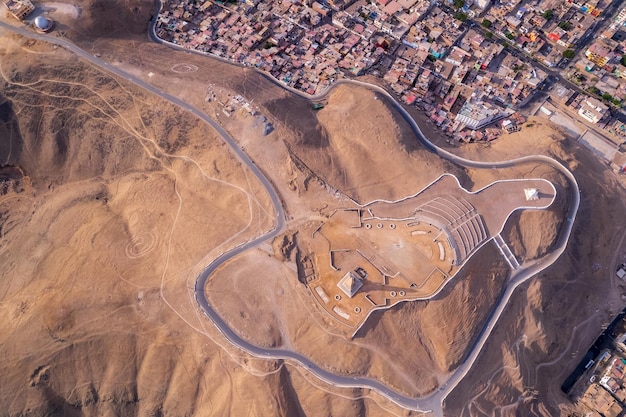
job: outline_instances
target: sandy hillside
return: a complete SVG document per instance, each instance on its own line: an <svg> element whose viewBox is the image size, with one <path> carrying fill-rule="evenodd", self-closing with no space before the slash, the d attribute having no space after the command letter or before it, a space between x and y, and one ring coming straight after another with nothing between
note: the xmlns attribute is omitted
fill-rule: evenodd
<svg viewBox="0 0 626 417"><path fill-rule="evenodd" d="M1 177L2 233L0 256L5 267L0 283L2 327L0 349L4 360L0 380L0 404L7 415L246 415L319 415L328 412L339 415L388 415L389 405L378 397L352 390L331 390L315 378L281 362L256 360L232 348L197 310L191 291L199 270L221 252L270 228L273 215L266 194L209 128L179 110L78 61L61 49L3 34L0 53L2 81L0 93ZM147 54L156 69L163 69L163 59ZM295 169L285 157L287 172ZM181 91L175 83L169 82L168 87Z"/></svg>
<svg viewBox="0 0 626 417"><path fill-rule="evenodd" d="M341 328L331 321L316 307L304 286L295 282L295 268L291 262L298 261L297 250L306 254L306 224L296 221L301 217L294 214L295 220L283 237L275 240L274 248L267 247L241 255L215 274L207 291L216 308L244 338L262 345L295 348L325 367L343 373L372 376L385 381L399 390L416 395L423 395L435 389L460 362L488 314L508 275L508 267L495 247L487 245L436 298L428 302L403 303L386 312L376 312L351 342L341 336ZM556 185L560 197L546 214L521 214L508 227L518 232L511 241L520 260L541 257L556 238L568 191L563 178L547 165L528 164L511 169L465 170L448 164L427 152L417 144L408 129L398 127L396 117L385 103L367 89L341 86L331 92L327 106L316 113L305 100L282 98L280 111L274 99L266 102L273 115L280 115L277 124L284 147L269 139L246 142L246 149L254 158L263 160L265 154L280 155L279 162L288 159L295 164L296 178L316 178L306 186L288 187L288 172L268 170L284 197L289 214L308 212L312 224L322 215L350 204L342 194L367 201L378 197L395 199L415 193L444 172L455 172L469 190L478 189L497 179L510 178L547 178ZM277 256L278 260L269 260L268 255L279 254L281 248L290 247L291 256ZM253 272L259 266L268 273L261 278ZM257 317L263 317L261 325L254 325ZM331 356L323 346L333 346ZM361 129L365 124L372 129Z"/></svg>
<svg viewBox="0 0 626 417"><path fill-rule="evenodd" d="M0 43L2 78L0 109L0 140L2 227L0 258L5 266L0 283L3 364L0 380L0 403L8 415L109 415L159 414L190 415L376 415L405 414L377 398L350 400L371 394L357 390L333 390L294 367L249 358L231 349L203 317L198 316L189 293L197 270L220 251L270 227L266 196L209 130L166 104L77 62L74 57L40 44L4 37ZM314 113L307 101L293 97L254 73L146 43L145 28L153 3L127 2L80 2L81 17L60 16L58 20L68 36L111 62L201 107L228 128L279 188L295 232L300 221L347 200L331 191L340 189L355 199L404 196L429 178L431 168L456 170L468 188L483 186L495 177L544 176L562 187L563 181L553 173L536 168L504 173L463 172L424 155L395 114L366 90L334 89L324 110ZM612 274L616 251L623 240L623 191L606 167L550 126L537 124L516 135L503 136L488 147L477 145L450 148L468 157L496 160L531 153L551 154L574 170L584 194L571 245L558 263L519 289L474 368L446 403L447 415L480 415L502 411L522 415L556 415L569 404L557 389L609 317L622 306L623 285ZM408 391L435 385L442 372L455 366L487 313L502 276L502 261L487 246L463 276L432 302L403 304L375 317L335 361L351 364L349 371L385 375ZM549 249L557 227L555 210L514 215L505 232L517 255L534 258ZM324 360L325 346L336 350L339 338L314 339L328 323L307 321L306 326L263 327L269 340L285 343L287 335ZM241 93L274 122L277 131L263 138L255 121L246 115L224 116L218 103ZM422 379L406 378L391 362L427 369ZM191 62L200 69L183 75L172 70L178 62ZM203 102L210 83L219 100ZM290 278L288 262L271 264ZM350 133L368 125L368 140ZM401 346L417 345L418 355ZM412 324L406 333L396 322ZM199 164L178 158L185 154ZM370 163L377 171L362 169ZM388 159L400 162L389 168Z"/></svg>
<svg viewBox="0 0 626 417"><path fill-rule="evenodd" d="M285 366L230 355L213 342L215 331L197 314L188 290L208 254L235 244L226 238L236 236L243 240L271 227L267 197L207 127L169 105L78 62L74 57L42 45L4 37L0 51L1 72L2 196L2 230L0 295L2 316L0 402L6 415L240 415L251 412L258 415L296 415L301 409L291 395ZM325 400L336 409L351 408L351 403L332 397Z"/></svg>
<svg viewBox="0 0 626 417"><path fill-rule="evenodd" d="M581 191L581 204L570 243L564 255L550 268L520 288L511 301L511 305L474 369L448 400L450 415L483 415L481 410L494 410L507 405L508 409L542 416L567 415L572 406L559 389L563 381L574 368L601 330L600 326L609 322L615 313L623 308L622 298L626 288L613 272L618 254L622 253L624 223L623 213L624 190L608 167L587 150L565 136L559 128L541 119L531 120L521 132L504 136L486 149L480 144L459 147L455 150L463 155L494 155L493 160L524 155L526 145L535 152L551 155L571 169L578 181ZM549 210L544 212L530 212L515 216L506 233L517 253L536 256L548 249L544 239L553 235L554 229L537 227L536 221L555 215Z"/></svg>
<svg viewBox="0 0 626 417"><path fill-rule="evenodd" d="M411 135L409 125L391 111L385 100L364 89L339 86L330 93L325 107L315 113L308 101L290 98L272 101L264 105L293 133L286 137L286 143L300 161L327 184L363 204L376 199L398 199L418 191L446 171L456 173L462 181L466 180L463 171L441 160L425 157L426 152L422 149L409 154L401 145L402 140Z"/></svg>
<svg viewBox="0 0 626 417"><path fill-rule="evenodd" d="M146 36L148 24L152 14L156 9L156 3L148 1L108 0L80 0L72 2L53 1L49 2L42 2L47 12L57 23L55 30L64 32L69 38L90 42L100 38L111 39L123 39L127 41L133 39L141 39Z"/></svg>

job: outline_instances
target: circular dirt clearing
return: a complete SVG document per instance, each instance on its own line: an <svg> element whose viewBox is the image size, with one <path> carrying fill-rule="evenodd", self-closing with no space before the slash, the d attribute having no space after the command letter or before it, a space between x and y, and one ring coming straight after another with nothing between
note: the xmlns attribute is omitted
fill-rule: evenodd
<svg viewBox="0 0 626 417"><path fill-rule="evenodd" d="M158 238L155 232L149 230L147 231L143 231L132 237L126 246L125 251L126 256L131 259L139 258L147 254L153 250L157 246Z"/></svg>
<svg viewBox="0 0 626 417"><path fill-rule="evenodd" d="M188 73L195 72L199 69L196 65L184 63L178 63L180 64L176 64L171 67L171 71L175 72L176 73Z"/></svg>

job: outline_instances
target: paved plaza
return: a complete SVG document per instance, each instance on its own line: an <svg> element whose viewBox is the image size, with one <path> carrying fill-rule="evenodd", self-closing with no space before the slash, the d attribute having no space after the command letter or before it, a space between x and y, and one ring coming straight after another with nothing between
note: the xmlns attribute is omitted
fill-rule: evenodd
<svg viewBox="0 0 626 417"><path fill-rule="evenodd" d="M314 273L308 274L306 282L321 308L355 333L373 310L388 308L402 301L432 298L485 243L495 238L496 243L512 268L520 267L520 260L514 257L500 233L510 214L519 209L545 209L553 203L556 192L554 186L545 179L530 179L497 181L476 192L469 192L461 187L456 177L444 174L418 194L394 202L375 201L365 205L336 210L310 233L309 249L312 254Z"/></svg>

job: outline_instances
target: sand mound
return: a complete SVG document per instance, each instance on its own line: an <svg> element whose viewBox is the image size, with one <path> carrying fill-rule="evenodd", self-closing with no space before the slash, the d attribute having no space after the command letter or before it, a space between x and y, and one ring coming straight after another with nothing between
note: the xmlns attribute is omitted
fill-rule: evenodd
<svg viewBox="0 0 626 417"><path fill-rule="evenodd" d="M538 211L536 212L520 212L515 214L511 221L510 231L504 234L508 241L514 254L520 258L529 260L539 258L547 253L557 238L558 226L561 222L561 213L553 211Z"/></svg>

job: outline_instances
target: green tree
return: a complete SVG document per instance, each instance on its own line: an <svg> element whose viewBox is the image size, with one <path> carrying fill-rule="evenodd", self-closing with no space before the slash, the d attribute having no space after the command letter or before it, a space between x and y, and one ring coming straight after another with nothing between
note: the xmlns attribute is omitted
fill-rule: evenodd
<svg viewBox="0 0 626 417"><path fill-rule="evenodd" d="M541 16L547 20L553 19L552 18L554 14L554 13L552 9L547 9Z"/></svg>
<svg viewBox="0 0 626 417"><path fill-rule="evenodd" d="M459 9L463 7L465 3L464 0L454 0L453 3L456 8Z"/></svg>
<svg viewBox="0 0 626 417"><path fill-rule="evenodd" d="M586 91L593 95L598 95L600 92L598 88L594 86L588 87Z"/></svg>
<svg viewBox="0 0 626 417"><path fill-rule="evenodd" d="M563 21L558 24L559 27L565 31L569 31L572 27L572 24L568 21Z"/></svg>
<svg viewBox="0 0 626 417"><path fill-rule="evenodd" d="M621 61L620 61L622 65L626 66L626 54L625 54L623 55L622 56Z"/></svg>
<svg viewBox="0 0 626 417"><path fill-rule="evenodd" d="M613 101L613 104L619 107L620 105L621 107L621 100L620 100L617 98L613 98L612 103Z"/></svg>
<svg viewBox="0 0 626 417"><path fill-rule="evenodd" d="M505 36L509 39L511 40L515 39L515 35L513 33L509 32L507 32Z"/></svg>
<svg viewBox="0 0 626 417"><path fill-rule="evenodd" d="M491 21L487 19L483 19L482 23L481 21L481 26L483 26L485 28L490 28L492 24L492 22Z"/></svg>
<svg viewBox="0 0 626 417"><path fill-rule="evenodd" d="M488 39L492 39L493 37L493 33L489 31L485 33L485 37Z"/></svg>
<svg viewBox="0 0 626 417"><path fill-rule="evenodd" d="M462 12L457 12L456 14L455 12L454 18L455 18L460 21L463 22L467 21L468 17L467 14L466 14Z"/></svg>
<svg viewBox="0 0 626 417"><path fill-rule="evenodd" d="M563 50L562 56L567 59L571 59L574 58L575 54L574 50L568 49L564 51Z"/></svg>
<svg viewBox="0 0 626 417"><path fill-rule="evenodd" d="M613 99L612 95L608 93L603 93L601 97L602 97L603 100L608 101L612 101Z"/></svg>

